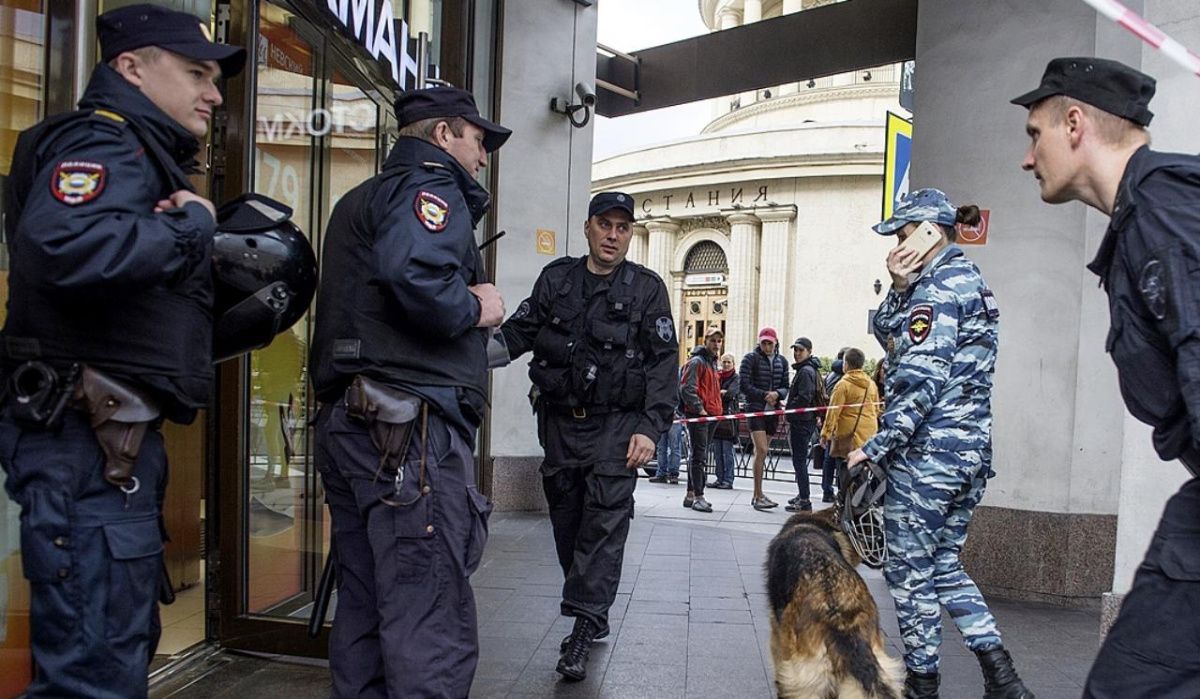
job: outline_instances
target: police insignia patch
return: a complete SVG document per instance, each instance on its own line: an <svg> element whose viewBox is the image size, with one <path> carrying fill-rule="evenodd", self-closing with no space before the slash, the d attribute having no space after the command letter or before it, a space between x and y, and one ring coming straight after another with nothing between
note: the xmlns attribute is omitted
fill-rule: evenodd
<svg viewBox="0 0 1200 699"><path fill-rule="evenodd" d="M1164 271L1161 261L1152 258L1143 268L1139 282L1139 289L1149 311L1159 320L1166 319L1167 299L1166 285L1163 278Z"/></svg>
<svg viewBox="0 0 1200 699"><path fill-rule="evenodd" d="M911 342L915 344L919 344L927 338L932 327L933 317L933 306L928 304L921 304L912 308L910 312L908 324L908 335Z"/></svg>
<svg viewBox="0 0 1200 699"><path fill-rule="evenodd" d="M656 330L657 334L663 342L671 342L674 337L674 324L671 318L664 316L656 320Z"/></svg>
<svg viewBox="0 0 1200 699"><path fill-rule="evenodd" d="M530 311L530 306L527 300L521 303L513 314L511 318L522 318L528 315Z"/></svg>
<svg viewBox="0 0 1200 699"><path fill-rule="evenodd" d="M106 180L106 168L99 163L87 161L64 161L57 165L51 178L50 186L53 196L59 201L70 206L74 206L94 200L102 193Z"/></svg>
<svg viewBox="0 0 1200 699"><path fill-rule="evenodd" d="M449 216L449 206L444 200L437 196L428 192L420 191L414 201L414 207L417 217L430 232L439 232L445 229Z"/></svg>

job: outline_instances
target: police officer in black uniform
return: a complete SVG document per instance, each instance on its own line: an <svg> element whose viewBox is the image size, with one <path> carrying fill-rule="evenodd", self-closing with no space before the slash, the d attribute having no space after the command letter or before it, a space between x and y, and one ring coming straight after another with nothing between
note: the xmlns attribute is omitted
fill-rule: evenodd
<svg viewBox="0 0 1200 699"><path fill-rule="evenodd" d="M338 574L337 612L329 645L334 696L465 697L471 686L478 655L476 605L468 578L480 563L490 505L475 487L473 446L486 403L488 339L505 314L501 296L487 278L472 230L489 207L489 195L475 179L490 153L500 147L512 132L481 117L470 93L452 87L403 92L394 105L401 132L380 173L346 194L334 208L324 245L323 272L310 365L316 393L322 404L317 424L316 456L331 513Z"/></svg>
<svg viewBox="0 0 1200 699"><path fill-rule="evenodd" d="M1200 475L1200 156L1150 151L1147 128L1153 115L1147 107L1155 91L1154 79L1116 61L1087 57L1052 59L1038 88L1012 101L1030 109L1026 129L1032 141L1021 166L1036 175L1044 202L1082 201L1112 218L1090 270L1099 276L1109 299L1111 326L1106 347L1116 364L1122 396L1131 415L1153 427L1153 445L1162 460L1180 460L1195 476ZM1168 501L1158 528L1132 586L1090 672L1085 697L1200 697L1200 566L1200 478L1192 478Z"/></svg>
<svg viewBox="0 0 1200 699"><path fill-rule="evenodd" d="M16 147L5 214L10 262L8 315L0 339L6 386L0 420L0 456L9 496L21 506L22 568L31 585L31 647L37 670L27 696L132 697L147 694L147 670L159 637L157 604L163 579L161 509L168 468L158 426L163 418L188 424L209 398L211 381L212 285L209 255L216 223L212 203L195 194L187 178L214 109L223 101L214 81L242 70L244 50L212 43L198 17L147 5L132 5L103 14L96 21L103 62L95 68L77 111L50 117L22 134Z"/></svg>
<svg viewBox="0 0 1200 699"><path fill-rule="evenodd" d="M564 573L562 614L576 618L573 633L563 640L557 671L570 680L583 680L591 643L609 634L608 615L620 578L624 546L633 512L637 469L651 458L659 436L668 428L678 396L676 373L677 342L666 285L654 272L625 259L632 234L633 200L627 193L603 192L592 198L584 230L590 251L584 257L559 259L544 268L531 293L501 329L512 359L533 350L529 371L536 395L540 440L545 452L542 474L559 561Z"/></svg>

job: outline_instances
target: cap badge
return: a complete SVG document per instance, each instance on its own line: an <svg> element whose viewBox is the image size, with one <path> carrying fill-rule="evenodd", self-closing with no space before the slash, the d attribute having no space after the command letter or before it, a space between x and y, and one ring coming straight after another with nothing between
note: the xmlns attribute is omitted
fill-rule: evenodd
<svg viewBox="0 0 1200 699"><path fill-rule="evenodd" d="M57 165L50 182L52 194L59 201L70 206L80 205L96 199L103 191L106 179L106 168L99 163L87 161L64 161Z"/></svg>
<svg viewBox="0 0 1200 699"><path fill-rule="evenodd" d="M914 344L919 344L925 340L928 336L932 327L933 315L933 306L928 304L916 305L910 312L908 327L908 334L910 341Z"/></svg>
<svg viewBox="0 0 1200 699"><path fill-rule="evenodd" d="M417 217L428 230L435 233L444 230L448 223L449 213L449 206L442 198L425 191L420 191L414 202L414 208Z"/></svg>
<svg viewBox="0 0 1200 699"><path fill-rule="evenodd" d="M199 23L199 28L201 32L207 41L213 42L213 38L210 31L208 26L204 23Z"/></svg>

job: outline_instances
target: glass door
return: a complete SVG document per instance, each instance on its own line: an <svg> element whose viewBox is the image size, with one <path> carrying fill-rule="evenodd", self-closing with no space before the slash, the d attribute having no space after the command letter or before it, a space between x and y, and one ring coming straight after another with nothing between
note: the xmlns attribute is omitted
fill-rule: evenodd
<svg viewBox="0 0 1200 699"><path fill-rule="evenodd" d="M296 325L222 374L219 476L221 497L219 623L218 638L226 647L265 652L323 656L327 642L323 633L315 639L307 636L308 623L328 546L329 518L314 465L310 424L316 405L310 390L306 365L314 315L312 308ZM273 198L294 209L293 220L310 238L319 260L323 229L334 204L350 189L377 172L380 162L380 93L363 90L364 77L331 46L332 40L294 8L261 0L256 6L249 42L256 49L245 92L246 146L244 188ZM326 618L335 613L336 597Z"/></svg>

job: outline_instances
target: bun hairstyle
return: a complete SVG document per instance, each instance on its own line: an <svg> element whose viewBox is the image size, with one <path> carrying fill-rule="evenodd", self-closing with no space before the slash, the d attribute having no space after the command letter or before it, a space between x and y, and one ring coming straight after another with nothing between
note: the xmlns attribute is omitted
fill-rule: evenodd
<svg viewBox="0 0 1200 699"><path fill-rule="evenodd" d="M973 204L968 204L957 208L955 222L955 226L949 228L948 236L951 242L956 242L958 235L958 228L960 225L967 226L977 226L982 220L981 212L978 206Z"/></svg>

